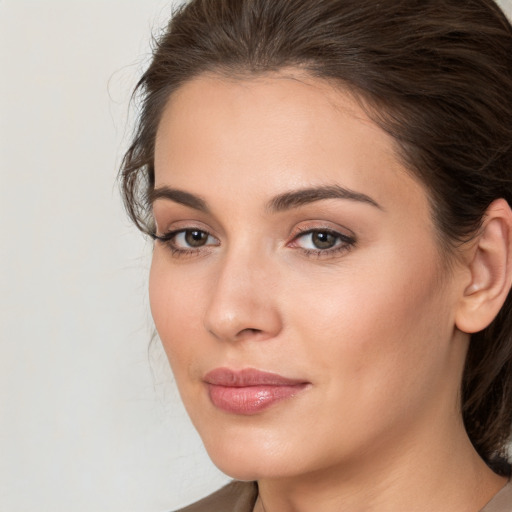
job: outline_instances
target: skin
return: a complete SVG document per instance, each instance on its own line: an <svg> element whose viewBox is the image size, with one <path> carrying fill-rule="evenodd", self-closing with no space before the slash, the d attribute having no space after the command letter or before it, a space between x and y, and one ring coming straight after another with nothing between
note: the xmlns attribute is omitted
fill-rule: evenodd
<svg viewBox="0 0 512 512"><path fill-rule="evenodd" d="M234 478L259 481L260 497L254 510L277 511L478 511L505 483L489 470L474 451L461 423L459 390L469 335L457 328L475 275L467 262L474 260L475 248L447 266L433 223L426 191L401 164L392 139L376 126L348 93L294 71L239 81L204 75L182 86L169 100L159 126L155 152L156 190L165 187L187 192L203 203L182 205L182 199L156 198L153 204L157 235L187 229L204 231L204 245L191 247L182 233L165 242L156 240L150 278L150 301L154 320L174 373L184 403L215 465ZM234 369L252 368L308 382L304 390L252 416L232 414L213 406L203 376L219 366ZM368 198L329 198L275 209L268 207L277 196L302 189L336 186L361 194ZM334 233L332 249L316 247L310 230Z"/></svg>

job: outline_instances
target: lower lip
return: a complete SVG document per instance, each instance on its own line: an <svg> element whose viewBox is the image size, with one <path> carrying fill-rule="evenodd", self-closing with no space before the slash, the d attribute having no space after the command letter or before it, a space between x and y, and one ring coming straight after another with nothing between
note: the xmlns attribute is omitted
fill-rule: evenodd
<svg viewBox="0 0 512 512"><path fill-rule="evenodd" d="M261 385L241 387L230 387L208 384L209 395L212 402L217 408L230 413L242 415L253 415L265 410L276 403L293 397L305 388L308 384L286 385Z"/></svg>

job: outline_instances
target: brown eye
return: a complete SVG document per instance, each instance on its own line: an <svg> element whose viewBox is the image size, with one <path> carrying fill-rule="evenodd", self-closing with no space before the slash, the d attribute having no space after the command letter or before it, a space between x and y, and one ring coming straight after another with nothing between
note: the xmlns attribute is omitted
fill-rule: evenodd
<svg viewBox="0 0 512 512"><path fill-rule="evenodd" d="M208 242L209 234L203 231L197 230L186 230L184 233L184 240L188 246L193 247L201 247L203 246Z"/></svg>
<svg viewBox="0 0 512 512"><path fill-rule="evenodd" d="M320 249L329 249L335 246L339 241L339 234L338 236L330 232L324 231L318 231L311 233L311 242L315 248Z"/></svg>
<svg viewBox="0 0 512 512"><path fill-rule="evenodd" d="M173 254L188 252L198 252L202 249L208 246L218 246L219 242L216 238L206 231L192 228L186 229L171 231L161 236L154 234L153 238L166 245L172 250Z"/></svg>
<svg viewBox="0 0 512 512"><path fill-rule="evenodd" d="M292 247L299 247L307 252L327 255L337 251L342 251L350 249L356 242L355 237L343 234L333 230L325 229L312 229L302 233L295 238L292 244Z"/></svg>

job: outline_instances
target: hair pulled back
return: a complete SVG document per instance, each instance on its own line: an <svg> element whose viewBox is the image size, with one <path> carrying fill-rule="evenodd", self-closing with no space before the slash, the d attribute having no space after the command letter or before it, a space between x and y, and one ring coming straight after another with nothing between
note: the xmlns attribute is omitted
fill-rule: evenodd
<svg viewBox="0 0 512 512"><path fill-rule="evenodd" d="M136 133L123 161L120 175L123 198L130 217L143 232L150 233L154 230L146 197L154 185L154 142L162 111L171 94L182 85L201 74L209 72L236 78L244 78L294 67L337 84L357 96L375 122L395 139L398 153L412 174L426 186L441 242L448 253L477 232L488 206L496 198L505 198L512 206L512 27L493 0L192 0L179 9L156 44L151 64L136 87L141 99L141 111ZM493 460L504 455L512 424L512 299L510 295L500 313L488 328L472 336L461 390L463 418L469 437L482 458L499 471Z"/></svg>

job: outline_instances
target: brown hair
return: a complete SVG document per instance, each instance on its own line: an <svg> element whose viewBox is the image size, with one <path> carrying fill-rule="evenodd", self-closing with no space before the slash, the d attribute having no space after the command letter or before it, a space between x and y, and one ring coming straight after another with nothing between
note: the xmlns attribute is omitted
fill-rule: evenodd
<svg viewBox="0 0 512 512"><path fill-rule="evenodd" d="M433 216L448 252L477 231L487 208L494 199L504 198L512 205L512 27L493 0L192 0L176 12L155 48L152 62L136 87L141 99L141 110L137 131L123 161L120 175L123 197L129 214L140 230L151 234L153 230L147 196L154 186L153 158L155 137L162 110L170 95L183 84L205 71L240 78L280 70L286 67L299 67L313 76L336 82L357 96L375 121L396 140L399 153L412 173L424 183L429 193ZM472 336L462 386L462 412L469 437L482 458L500 472L493 460L505 454L512 424L512 300L510 294L500 313L488 328Z"/></svg>

